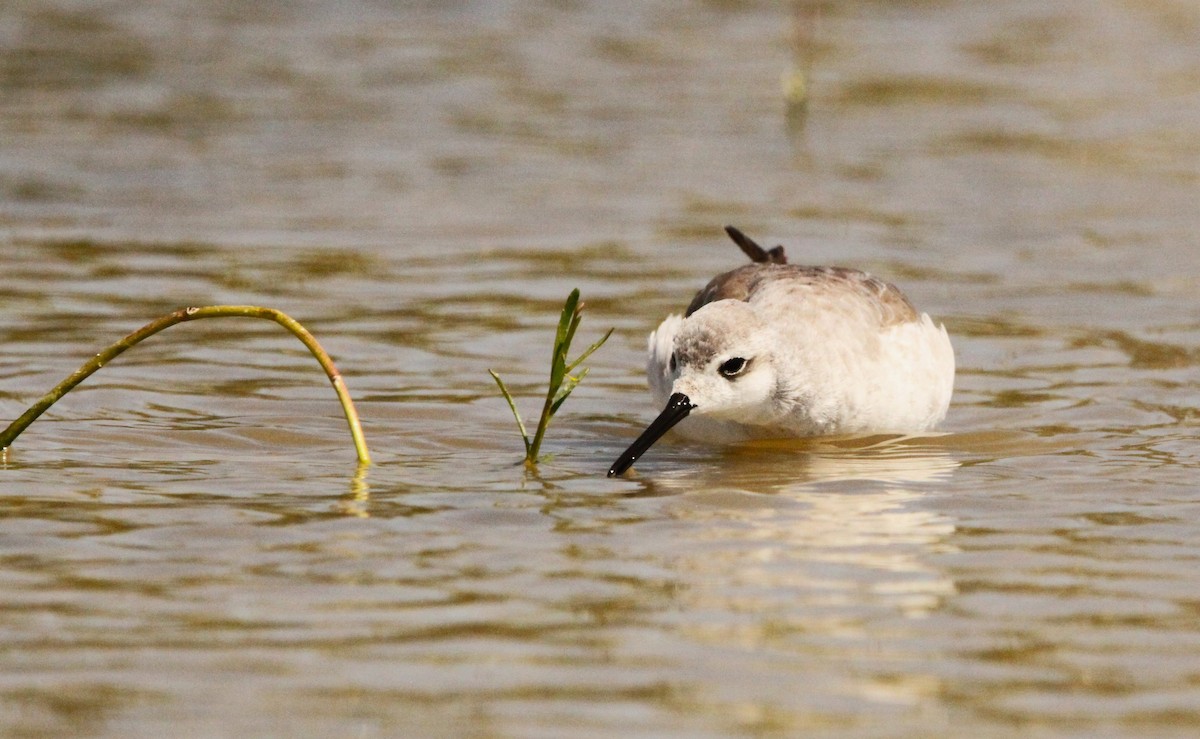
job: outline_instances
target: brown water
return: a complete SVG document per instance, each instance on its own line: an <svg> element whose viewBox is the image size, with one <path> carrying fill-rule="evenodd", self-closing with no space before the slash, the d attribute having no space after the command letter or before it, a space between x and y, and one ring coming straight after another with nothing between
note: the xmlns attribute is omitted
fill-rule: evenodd
<svg viewBox="0 0 1200 739"><path fill-rule="evenodd" d="M0 8L0 419L10 419L105 343L182 304L253 303L282 308L312 329L338 361L357 400L377 464L359 473L332 391L302 346L273 324L231 320L177 326L111 364L31 426L0 466L0 733L11 736L996 736L1194 735L1200 728L1200 256L1200 11L1193 2L864 2L804 5L762 2L78 3L23 0ZM787 248L794 261L860 266L896 282L952 330L961 372L945 435L893 445L790 443L727 449L663 442L628 480L606 480L606 467L653 415L641 373L644 335L711 276L743 259L719 232L725 222ZM588 304L580 341L617 329L551 430L540 475L517 467L522 444L485 370L498 369L534 414L560 301L578 285ZM781 79L800 71L809 83L807 108L787 104Z"/></svg>

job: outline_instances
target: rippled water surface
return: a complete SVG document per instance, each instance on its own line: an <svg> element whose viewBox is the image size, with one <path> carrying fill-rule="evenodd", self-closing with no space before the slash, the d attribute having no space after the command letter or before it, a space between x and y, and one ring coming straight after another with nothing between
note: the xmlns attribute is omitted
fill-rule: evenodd
<svg viewBox="0 0 1200 739"><path fill-rule="evenodd" d="M111 363L29 428L0 464L0 733L11 736L791 736L1194 735L1200 728L1200 250L1200 11L1193 2L685 2L25 2L0 6L0 419L8 421L105 344L180 304L269 304L305 322L336 358L358 403L376 464L360 471L328 382L298 342L268 322L213 320L177 326ZM862 267L895 282L952 331L960 372L945 435L896 442L827 440L716 448L664 441L624 480L605 479L607 466L654 414L642 378L644 335L713 275L744 260L719 230L727 222L788 251L793 261ZM522 444L486 370L504 374L528 417L539 407L557 310L573 286L588 302L580 341L617 329L548 435L549 460L533 475L518 465Z"/></svg>

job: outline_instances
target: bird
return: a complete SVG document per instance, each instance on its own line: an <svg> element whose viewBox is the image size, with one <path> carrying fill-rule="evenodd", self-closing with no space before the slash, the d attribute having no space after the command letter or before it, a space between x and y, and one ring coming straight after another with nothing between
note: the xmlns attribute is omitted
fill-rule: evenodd
<svg viewBox="0 0 1200 739"><path fill-rule="evenodd" d="M945 418L953 391L956 360L947 330L927 314L918 311L900 289L863 271L849 268L789 264L782 244L767 250L733 226L725 226L725 231L752 262L714 277L695 296L682 315L670 315L649 335L646 371L651 394L663 410L609 468L608 477L624 474L656 441L673 428L686 439L719 444L766 438L797 438L829 435L910 434L929 431Z"/></svg>

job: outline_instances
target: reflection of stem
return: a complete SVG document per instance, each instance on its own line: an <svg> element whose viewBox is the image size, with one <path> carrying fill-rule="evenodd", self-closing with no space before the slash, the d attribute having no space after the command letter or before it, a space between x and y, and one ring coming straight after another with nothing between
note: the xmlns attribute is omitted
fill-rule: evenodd
<svg viewBox="0 0 1200 739"><path fill-rule="evenodd" d="M522 478L521 487L523 491L527 489L527 483L536 482L540 491L544 493L557 495L563 488L559 485L542 478L541 469L535 465L527 465Z"/></svg>
<svg viewBox="0 0 1200 739"><path fill-rule="evenodd" d="M789 69L782 75L782 89L785 107L786 123L789 133L796 135L802 134L805 128L810 104L812 71L816 50L815 38L820 20L821 5L809 0L795 0L793 4L793 20L790 41L792 52L792 62Z"/></svg>
<svg viewBox="0 0 1200 739"><path fill-rule="evenodd" d="M366 480L368 466L360 463L350 483L350 490L341 506L342 511L348 515L360 518L369 518L371 513L367 510L370 500L369 485Z"/></svg>
<svg viewBox="0 0 1200 739"><path fill-rule="evenodd" d="M298 338L318 361L333 385L347 419L360 465L371 464L358 416L341 375L330 358L311 333L295 320L278 310L255 306L229 306L183 307L155 320L106 348L89 360L40 399L0 434L0 450L5 449L37 418L64 395L111 360L147 338L175 324L204 318L223 317L245 317L271 320L282 326Z"/></svg>

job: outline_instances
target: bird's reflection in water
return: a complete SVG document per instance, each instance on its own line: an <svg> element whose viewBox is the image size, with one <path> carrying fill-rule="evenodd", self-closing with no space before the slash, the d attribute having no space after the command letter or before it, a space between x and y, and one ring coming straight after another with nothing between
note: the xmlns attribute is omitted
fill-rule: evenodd
<svg viewBox="0 0 1200 739"><path fill-rule="evenodd" d="M834 634L859 630L876 615L919 617L935 609L956 590L953 581L930 560L937 552L946 551L956 526L950 517L926 504L959 464L936 437L855 439L776 443L761 442L727 450L710 464L689 470L674 459L671 473L646 479L644 494L674 496L668 505L671 516L698 524L687 528L693 546L676 546L676 569L688 585L679 591L689 610L753 613L744 624L696 627L703 631L714 628L713 638L776 639L784 635Z"/></svg>

